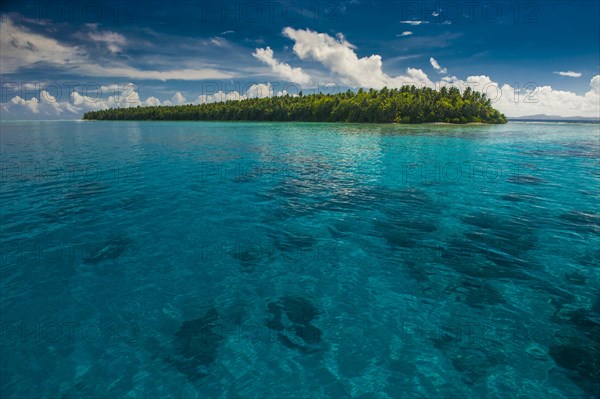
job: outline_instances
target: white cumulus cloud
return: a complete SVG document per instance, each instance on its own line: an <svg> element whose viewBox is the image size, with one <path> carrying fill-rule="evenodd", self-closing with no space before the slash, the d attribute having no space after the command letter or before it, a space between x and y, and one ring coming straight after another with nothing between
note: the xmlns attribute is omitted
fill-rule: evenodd
<svg viewBox="0 0 600 399"><path fill-rule="evenodd" d="M246 93L246 98L264 98L273 96L273 89L272 84L268 83L266 84L255 84L249 87Z"/></svg>
<svg viewBox="0 0 600 399"><path fill-rule="evenodd" d="M437 60L432 57L430 58L430 62L432 66L438 73L442 74L446 74L447 72L447 68L442 68L437 61Z"/></svg>
<svg viewBox="0 0 600 399"><path fill-rule="evenodd" d="M271 67L271 71L280 77L289 81L300 84L305 84L309 83L310 79L309 75L304 72L300 67L293 68L288 64L277 60L274 56L273 50L269 47L264 48L259 48L252 54L253 56Z"/></svg>
<svg viewBox="0 0 600 399"><path fill-rule="evenodd" d="M418 69L408 68L407 75L389 76L383 71L381 56L375 55L359 58L355 51L355 46L350 43L339 33L336 39L327 34L315 32L308 29L304 30L288 27L283 30L284 35L294 41L293 51L300 59L317 61L323 65L331 72L339 76L343 84L354 87L367 87L379 89L385 87L399 87L405 84L423 85L432 86L432 83L424 72Z"/></svg>
<svg viewBox="0 0 600 399"><path fill-rule="evenodd" d="M178 105L185 103L186 99L183 94L178 91L173 96L170 101L171 101L171 103Z"/></svg>
<svg viewBox="0 0 600 399"><path fill-rule="evenodd" d="M573 92L554 89L550 86L536 86L514 87L508 84L502 84L495 82L489 77L485 75L471 76L465 80L461 80L455 77L445 77L439 82L441 85L454 86L461 88L467 87L485 94L490 98L493 107L510 117L516 117L540 114L555 115L566 117L572 117L579 116L600 118L600 74L590 80L590 90L583 95L579 95Z"/></svg>
<svg viewBox="0 0 600 399"><path fill-rule="evenodd" d="M413 32L411 31L405 31L403 32L399 35L396 36L403 37L413 35Z"/></svg>
<svg viewBox="0 0 600 399"><path fill-rule="evenodd" d="M155 97L149 97L143 102L140 98L135 85L131 84L101 86L107 89L115 89L108 92L113 94L105 98L101 95L103 91L95 92L93 96L87 96L79 91L74 90L68 95L64 91L60 97L51 95L47 90L41 89L37 95L27 100L17 95L10 100L0 104L0 111L4 119L35 119L80 118L85 112L110 108L133 107L142 106L161 105L160 101Z"/></svg>

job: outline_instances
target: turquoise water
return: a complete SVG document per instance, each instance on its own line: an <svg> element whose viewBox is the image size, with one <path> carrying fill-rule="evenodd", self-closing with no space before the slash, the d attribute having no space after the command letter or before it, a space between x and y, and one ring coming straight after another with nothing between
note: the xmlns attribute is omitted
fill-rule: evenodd
<svg viewBox="0 0 600 399"><path fill-rule="evenodd" d="M3 122L1 126L1 397L288 398L597 398L600 369L600 133L598 124L511 123L501 126L377 126L285 123L73 122Z"/></svg>

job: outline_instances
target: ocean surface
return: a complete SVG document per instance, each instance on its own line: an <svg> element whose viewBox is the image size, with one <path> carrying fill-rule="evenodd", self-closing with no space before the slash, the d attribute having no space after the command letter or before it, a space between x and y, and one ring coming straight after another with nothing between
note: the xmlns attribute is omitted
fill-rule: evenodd
<svg viewBox="0 0 600 399"><path fill-rule="evenodd" d="M51 122L3 122L0 126L1 273L0 278L1 358L0 398L474 398L597 398L600 391L600 128L598 124L514 123L498 126L402 126L292 123L120 122L55 121Z"/></svg>

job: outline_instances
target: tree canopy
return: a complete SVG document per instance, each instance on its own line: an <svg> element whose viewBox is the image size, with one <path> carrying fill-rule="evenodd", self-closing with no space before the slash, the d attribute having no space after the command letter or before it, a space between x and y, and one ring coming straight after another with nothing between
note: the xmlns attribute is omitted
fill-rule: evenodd
<svg viewBox="0 0 600 399"><path fill-rule="evenodd" d="M249 121L293 121L326 122L381 123L431 123L435 122L458 123L506 123L506 117L491 106L491 102L485 95L468 88L461 93L457 88L442 88L438 91L428 88L418 88L414 86L405 86L398 89L365 90L360 89L356 92L350 91L334 94L317 94L293 96L289 95L209 103L196 105L158 106L119 108L84 113L83 120L206 120Z"/></svg>

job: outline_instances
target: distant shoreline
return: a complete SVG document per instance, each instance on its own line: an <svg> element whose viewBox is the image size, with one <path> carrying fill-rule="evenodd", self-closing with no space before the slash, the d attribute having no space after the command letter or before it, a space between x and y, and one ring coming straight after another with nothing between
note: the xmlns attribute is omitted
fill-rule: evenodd
<svg viewBox="0 0 600 399"><path fill-rule="evenodd" d="M483 94L467 89L462 93L456 88L442 88L438 91L430 88L418 88L414 86L404 86L399 89L364 90L360 88L356 93L349 90L342 93L332 94L288 95L196 104L118 108L86 112L83 116L83 120L160 120L183 121L254 121L277 122L309 122L386 123L414 124L433 123L443 123L464 125L471 123L503 124L507 122L506 117L491 106L491 101Z"/></svg>
<svg viewBox="0 0 600 399"><path fill-rule="evenodd" d="M287 121L265 120L189 120L185 119L181 120L167 120L145 119L124 119L120 120L114 119L75 119L71 120L61 120L64 121L92 122L177 122L208 122L241 123L300 123L331 124L346 124L350 125L354 124L361 125L375 125L398 126L471 126L487 126L496 125L495 123L475 122L460 123L442 122L403 123L397 122L356 122L334 121ZM28 122L27 119L21 122ZM47 120L51 122L55 120Z"/></svg>
<svg viewBox="0 0 600 399"><path fill-rule="evenodd" d="M512 118L508 118L508 122L523 122L546 123L575 123L596 124L600 124L600 120L589 120L581 119L583 120L573 119L574 120L568 119L530 119Z"/></svg>
<svg viewBox="0 0 600 399"><path fill-rule="evenodd" d="M112 120L90 119L77 119L1 119L0 123L17 123L30 122L43 123L50 122L54 123L59 122L76 122L80 123L85 122L172 122L214 122L253 123L290 123L341 124L374 125L397 126L492 126L492 124L478 122L468 123L451 123L441 122L419 123L407 124L409 123L364 123L342 122L313 122L291 121L268 121L238 120L234 121L228 120L154 120ZM507 123L513 123L566 124L600 124L600 121L596 122L592 121L560 120L521 120L509 119Z"/></svg>

